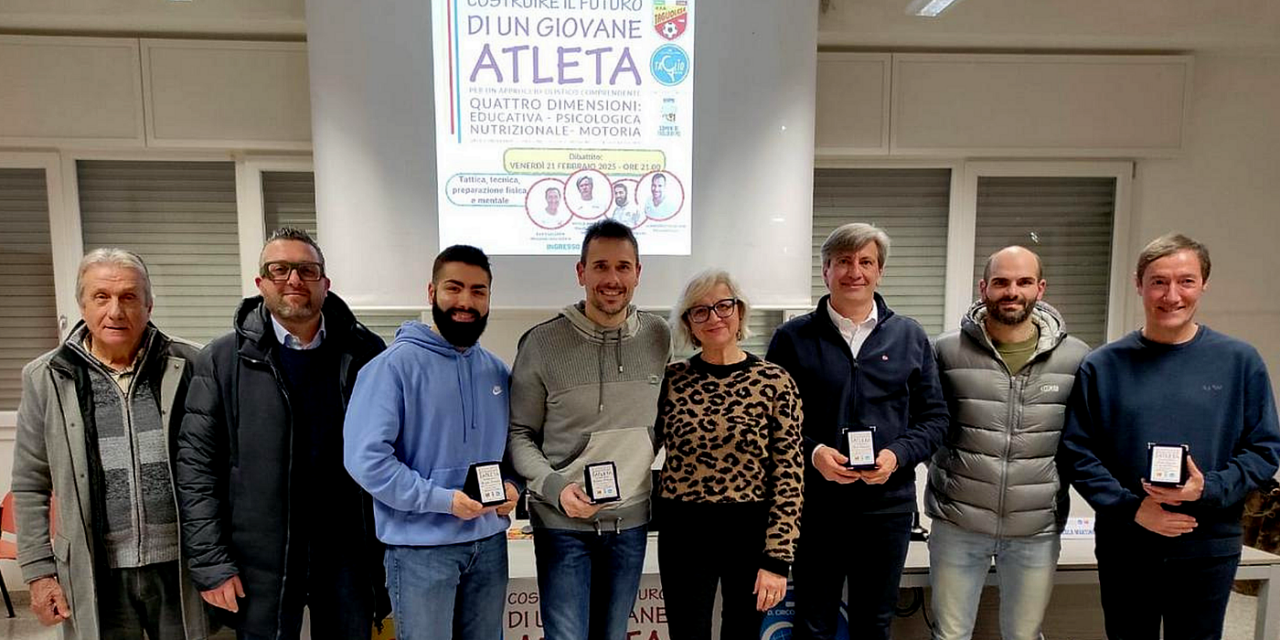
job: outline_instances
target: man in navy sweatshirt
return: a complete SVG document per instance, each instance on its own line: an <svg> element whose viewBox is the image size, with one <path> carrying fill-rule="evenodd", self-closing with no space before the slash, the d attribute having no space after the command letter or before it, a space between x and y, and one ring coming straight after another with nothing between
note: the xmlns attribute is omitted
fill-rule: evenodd
<svg viewBox="0 0 1280 640"><path fill-rule="evenodd" d="M506 503L486 507L463 491L471 464L502 461L507 437L509 374L506 364L477 344L488 318L491 272L488 257L476 247L455 244L436 257L429 291L434 327L413 320L402 325L390 347L362 369L346 416L344 463L353 478L373 496L376 533L386 546L385 563L397 633L400 640L490 640L501 637L508 571L506 531L518 494L516 484L505 482Z"/></svg>
<svg viewBox="0 0 1280 640"><path fill-rule="evenodd" d="M1111 639L1157 639L1163 619L1165 639L1221 637L1229 593L1241 553L1241 515L1246 494L1275 473L1280 462L1280 431L1272 388L1264 362L1253 347L1193 321L1210 274L1209 252L1202 244L1175 233L1153 240L1139 255L1135 282L1145 309L1144 327L1091 353L1081 365L1069 405L1059 456L1060 471L1096 511L1096 553L1106 633ZM1187 447L1184 480L1178 487L1152 486L1148 449L1152 445Z"/></svg>
<svg viewBox="0 0 1280 640"><path fill-rule="evenodd" d="M863 639L889 638L916 502L914 469L933 454L950 422L929 337L915 320L894 314L876 291L888 256L889 237L871 224L851 223L835 229L822 246L823 278L831 294L821 298L815 311L789 321L775 332L766 358L784 367L797 383L806 410L802 427L806 465L804 507L796 559L794 564L796 613L794 639L827 639L835 638L842 586L847 578L849 637ZM839 442L845 429L874 430L875 469L849 470Z"/></svg>

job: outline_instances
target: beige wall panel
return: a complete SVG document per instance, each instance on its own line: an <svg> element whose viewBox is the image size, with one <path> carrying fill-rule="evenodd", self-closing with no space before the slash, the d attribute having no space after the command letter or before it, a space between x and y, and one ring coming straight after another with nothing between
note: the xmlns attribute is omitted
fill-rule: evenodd
<svg viewBox="0 0 1280 640"><path fill-rule="evenodd" d="M1180 153L1191 71L1191 58L1178 56L1061 56L894 54L892 144L894 154L964 153L970 155L1039 156L1072 154L1100 156L1172 156Z"/></svg>
<svg viewBox="0 0 1280 640"><path fill-rule="evenodd" d="M304 43L255 43L155 40L142 40L144 84L146 88L148 145L160 147L232 147L309 148L311 135L307 54Z"/></svg>
<svg viewBox="0 0 1280 640"><path fill-rule="evenodd" d="M887 155L889 150L889 110L891 58L888 54L838 53L819 53L817 62L816 155Z"/></svg>
<svg viewBox="0 0 1280 640"><path fill-rule="evenodd" d="M142 94L139 73L139 53L137 40L124 39L0 36L0 108L0 144L54 144L73 143L140 146L143 142Z"/></svg>

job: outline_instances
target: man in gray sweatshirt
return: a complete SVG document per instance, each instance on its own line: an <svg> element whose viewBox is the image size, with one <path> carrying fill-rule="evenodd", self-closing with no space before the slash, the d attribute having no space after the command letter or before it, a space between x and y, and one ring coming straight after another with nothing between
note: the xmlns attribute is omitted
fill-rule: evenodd
<svg viewBox="0 0 1280 640"><path fill-rule="evenodd" d="M630 304L641 273L637 241L628 226L604 219L587 228L576 272L587 299L567 307L556 317L532 328L521 338L511 380L509 451L514 467L528 482L542 615L546 637L558 640L601 640L625 637L643 566L650 509L650 473L654 450L652 433L661 381L670 351L670 331L661 317L639 311ZM585 468L596 463L612 463L616 471L617 500L593 502L583 488Z"/></svg>

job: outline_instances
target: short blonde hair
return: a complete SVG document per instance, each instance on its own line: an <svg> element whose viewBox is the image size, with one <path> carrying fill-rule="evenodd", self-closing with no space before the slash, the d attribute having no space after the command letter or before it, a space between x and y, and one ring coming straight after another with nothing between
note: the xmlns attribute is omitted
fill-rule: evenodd
<svg viewBox="0 0 1280 640"><path fill-rule="evenodd" d="M746 340L751 334L748 327L748 318L752 307L740 288L727 271L720 269L710 269L695 275L686 285L676 305L672 308L669 323L673 332L673 339L677 349L685 349L689 347L700 348L701 344L693 335L686 313L702 298L717 286L723 284L729 289L731 296L737 300L737 310L739 318L739 325L736 337L739 342Z"/></svg>

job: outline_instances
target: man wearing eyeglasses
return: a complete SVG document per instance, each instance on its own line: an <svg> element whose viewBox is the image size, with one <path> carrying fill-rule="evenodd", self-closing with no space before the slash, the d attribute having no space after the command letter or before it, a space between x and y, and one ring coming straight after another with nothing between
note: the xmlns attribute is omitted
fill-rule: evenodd
<svg viewBox="0 0 1280 640"><path fill-rule="evenodd" d="M309 609L312 628L329 637L368 638L372 624L387 608L381 544L375 537L371 500L343 469L343 416L359 370L385 347L384 341L361 324L341 299L330 293L321 249L305 231L283 227L272 234L262 250L256 284L262 295L244 299L235 315L235 330L213 341L199 356L187 401L187 413L179 433L176 473L184 546L191 560L192 577L206 602L218 608L241 640L263 638L299 638L304 608Z"/></svg>
<svg viewBox="0 0 1280 640"><path fill-rule="evenodd" d="M848 638L888 640L909 542L913 516L916 511L915 467L932 456L950 422L929 337L915 320L894 313L876 290L884 272L891 240L883 230L868 224L852 223L837 228L822 245L822 274L830 294L822 297L816 310L787 322L774 333L766 358L786 369L798 386L805 409L802 430L806 465L804 506L794 566L796 610L794 638L831 640L836 634L842 586L848 580ZM850 443L863 443L867 464L850 469Z"/></svg>

